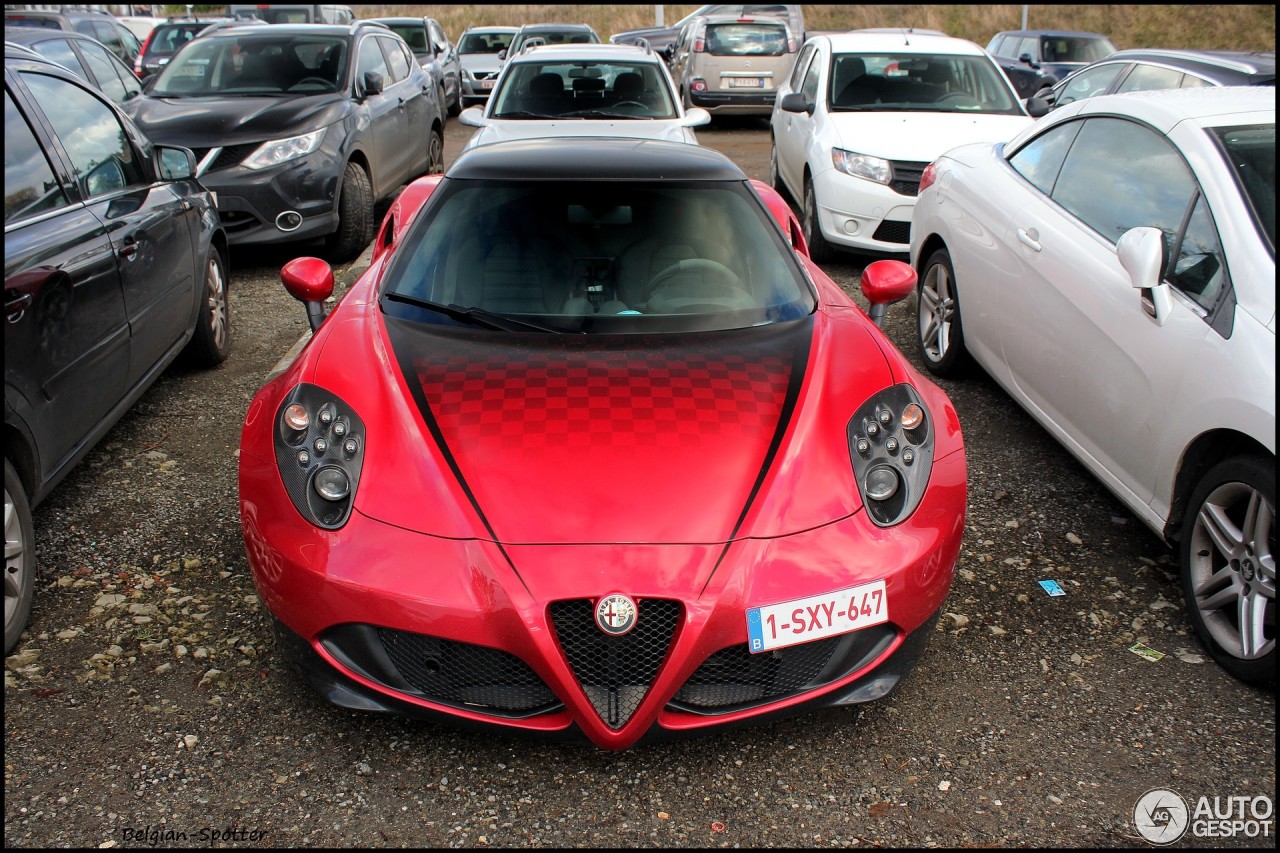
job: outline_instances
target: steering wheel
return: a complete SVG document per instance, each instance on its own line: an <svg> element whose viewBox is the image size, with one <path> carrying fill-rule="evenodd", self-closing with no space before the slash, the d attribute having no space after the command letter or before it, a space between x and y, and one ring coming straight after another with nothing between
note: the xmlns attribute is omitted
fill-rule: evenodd
<svg viewBox="0 0 1280 853"><path fill-rule="evenodd" d="M656 274L648 284L648 302L651 308L656 298L660 301L664 299L696 302L701 305L709 300L726 299L739 304L748 296L743 289L740 277L727 267L713 260L702 258L688 258L671 265ZM710 278L705 278L694 286L685 281L682 286L689 288L689 292L680 292L681 284L678 279L686 275L699 273Z"/></svg>
<svg viewBox="0 0 1280 853"><path fill-rule="evenodd" d="M977 105L977 101L970 92L949 92L938 98L936 102L940 104L952 101L966 101L973 105Z"/></svg>
<svg viewBox="0 0 1280 853"><path fill-rule="evenodd" d="M620 101L612 105L614 108L621 107L635 107L643 109L647 108L646 105L638 101L630 100L625 101Z"/></svg>
<svg viewBox="0 0 1280 853"><path fill-rule="evenodd" d="M324 86L329 87L333 85L333 81L316 76L308 76L297 81L289 87L292 89L304 84L320 84Z"/></svg>

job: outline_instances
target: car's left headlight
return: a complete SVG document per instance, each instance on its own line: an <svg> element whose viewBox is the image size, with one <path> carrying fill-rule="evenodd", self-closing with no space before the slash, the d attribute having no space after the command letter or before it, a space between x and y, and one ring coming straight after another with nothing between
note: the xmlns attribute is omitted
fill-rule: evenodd
<svg viewBox="0 0 1280 853"><path fill-rule="evenodd" d="M268 168L306 155L316 150L320 145L326 129L322 129L286 139L274 140L264 143L242 162L243 167L256 170Z"/></svg>
<svg viewBox="0 0 1280 853"><path fill-rule="evenodd" d="M885 389L868 400L854 414L846 428L854 476L868 514L876 525L886 527L899 523L909 516L919 504L928 483L934 454L934 436L928 412L919 396L911 386L902 384Z"/></svg>
<svg viewBox="0 0 1280 853"><path fill-rule="evenodd" d="M275 422L274 441L276 460L285 488L298 511L311 523L326 529L342 528L350 516L361 472L366 433L363 422L349 405L332 393L318 386L303 383L294 388L285 398L278 409Z"/></svg>
<svg viewBox="0 0 1280 853"><path fill-rule="evenodd" d="M892 177L892 169L890 161L880 158L853 152L833 147L832 152L833 165L836 169L847 174L882 184L888 185Z"/></svg>

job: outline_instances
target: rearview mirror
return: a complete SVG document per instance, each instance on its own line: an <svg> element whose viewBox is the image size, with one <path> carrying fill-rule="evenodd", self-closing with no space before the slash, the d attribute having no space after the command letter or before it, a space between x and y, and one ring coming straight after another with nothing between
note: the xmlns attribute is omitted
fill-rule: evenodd
<svg viewBox="0 0 1280 853"><path fill-rule="evenodd" d="M880 260L870 264L863 270L860 283L863 294L870 303L869 315L875 324L882 327L884 315L889 305L904 299L914 291L918 281L915 269L905 262L893 260Z"/></svg>
<svg viewBox="0 0 1280 853"><path fill-rule="evenodd" d="M1165 236L1160 229L1152 227L1137 227L1125 232L1120 238L1116 246L1118 260L1130 278L1132 287L1140 290L1142 308L1159 326L1164 324L1172 307L1172 300L1168 285L1164 280L1167 255Z"/></svg>
<svg viewBox="0 0 1280 853"><path fill-rule="evenodd" d="M334 278L331 266L321 259L313 257L300 257L289 262L281 269L281 277L286 290L292 296L305 304L308 321L312 331L317 330L325 319L324 302L331 297L334 289Z"/></svg>
<svg viewBox="0 0 1280 853"><path fill-rule="evenodd" d="M779 108L784 111L794 113L803 113L812 114L814 106L806 100L802 92L793 92L783 96L779 103Z"/></svg>

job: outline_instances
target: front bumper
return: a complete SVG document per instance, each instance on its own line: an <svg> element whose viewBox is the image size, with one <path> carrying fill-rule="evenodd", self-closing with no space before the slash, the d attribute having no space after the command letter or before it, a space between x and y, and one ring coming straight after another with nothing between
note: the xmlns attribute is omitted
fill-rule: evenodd
<svg viewBox="0 0 1280 853"><path fill-rule="evenodd" d="M747 725L818 708L869 701L886 695L915 661L949 589L962 535L965 477L963 452L936 460L930 490L910 520L888 532L874 527L862 512L814 530L769 540L739 540L724 546L585 545L506 546L480 540L447 540L393 527L355 512L341 531L320 531L301 520L285 493L274 465L242 451L240 475L242 520L247 553L260 598L280 623L281 649L323 696L339 706L443 720L455 725L551 739L587 740L606 749L623 749L640 742ZM832 591L872 580L884 580L890 623L756 655L748 654L746 609ZM650 637L607 638L590 624L590 601L621 590L641 603L640 623L668 625ZM626 669L635 658L649 668L643 677L600 675L600 661ZM692 575L709 579L701 585L687 583Z"/></svg>
<svg viewBox="0 0 1280 853"><path fill-rule="evenodd" d="M909 251L910 227L916 196L901 194L888 186L828 168L813 178L818 207L818 221L822 235L829 243L857 250L903 256Z"/></svg>
<svg viewBox="0 0 1280 853"><path fill-rule="evenodd" d="M261 170L251 170L239 165L210 171L199 176L201 183L216 194L219 217L230 242L236 245L259 245L295 241L327 236L337 230L339 217L335 206L336 194L344 163L323 149L281 165ZM277 225L277 217L288 211L297 212L302 218L301 226L286 231Z"/></svg>

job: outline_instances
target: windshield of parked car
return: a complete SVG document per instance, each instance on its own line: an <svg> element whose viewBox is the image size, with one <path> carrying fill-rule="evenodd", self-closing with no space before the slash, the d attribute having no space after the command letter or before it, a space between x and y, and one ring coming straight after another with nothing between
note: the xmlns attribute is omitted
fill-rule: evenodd
<svg viewBox="0 0 1280 853"><path fill-rule="evenodd" d="M560 62L521 62L509 68L493 95L491 118L504 119L577 118L672 119L677 117L675 102L658 63L606 61Z"/></svg>
<svg viewBox="0 0 1280 853"><path fill-rule="evenodd" d="M198 33L213 23L208 21L175 24L167 24L159 25L153 32L147 43L146 54L148 58L173 55L177 50L196 37Z"/></svg>
<svg viewBox="0 0 1280 853"><path fill-rule="evenodd" d="M1212 129L1230 167L1235 174L1253 214L1255 222L1274 254L1274 237L1276 230L1276 129L1274 124Z"/></svg>
<svg viewBox="0 0 1280 853"><path fill-rule="evenodd" d="M466 180L445 180L407 234L384 279L382 305L388 313L426 323L470 323L497 329L587 333L628 333L731 329L801 318L815 310L815 301L802 271L772 218L746 183L609 182Z"/></svg>
<svg viewBox="0 0 1280 853"><path fill-rule="evenodd" d="M913 111L987 113L1025 115L1008 81L990 59L984 56L891 54L834 54L831 65L829 101L831 111Z"/></svg>
<svg viewBox="0 0 1280 853"><path fill-rule="evenodd" d="M428 53L430 49L427 34L425 22L417 21L408 24L394 23L386 24L391 30L404 39L413 53L418 54Z"/></svg>
<svg viewBox="0 0 1280 853"><path fill-rule="evenodd" d="M336 91L344 78L348 47L344 39L332 36L312 35L262 37L256 29L255 36L213 37L199 38L186 45L158 75L148 94L158 97L193 97L215 95L248 95L315 94Z"/></svg>
<svg viewBox="0 0 1280 853"><path fill-rule="evenodd" d="M581 29L558 30L550 29L539 29L518 33L513 42L512 54L518 53L522 50L525 43L533 39L540 39L546 44L578 44L599 43L599 39L594 32Z"/></svg>
<svg viewBox="0 0 1280 853"><path fill-rule="evenodd" d="M464 34L458 45L458 54L495 54L509 47L515 33L483 32L472 32Z"/></svg>

